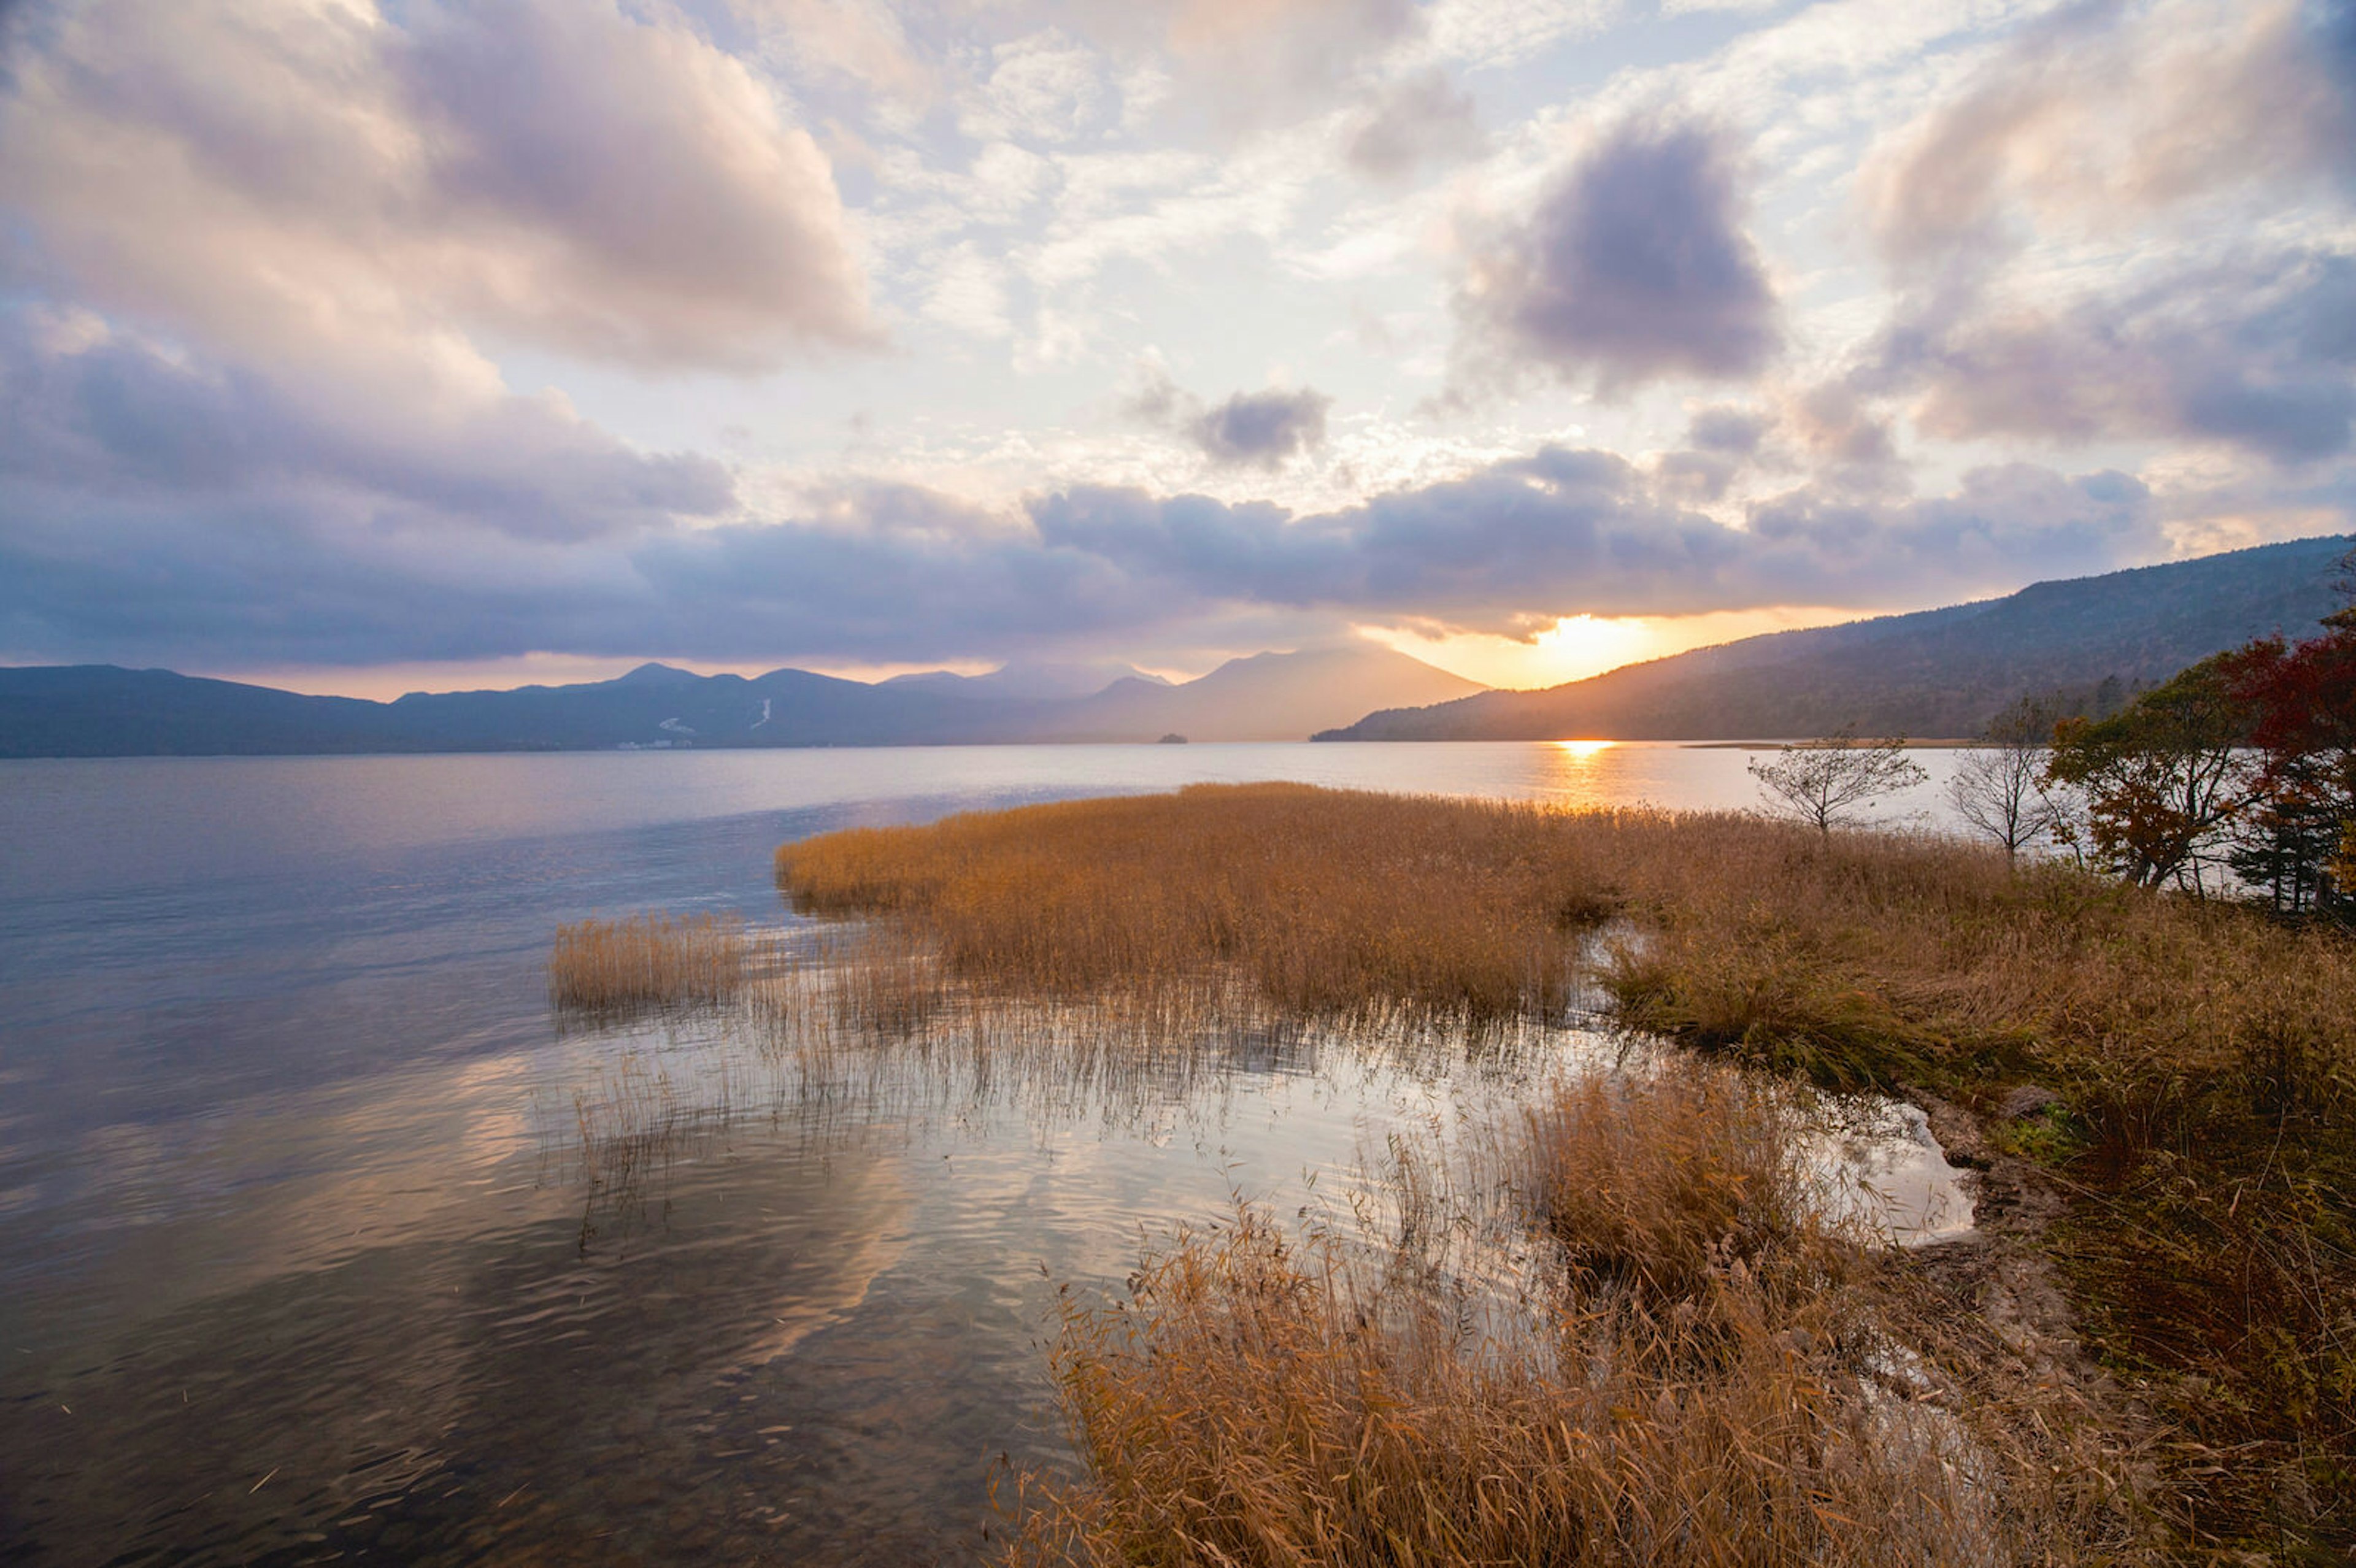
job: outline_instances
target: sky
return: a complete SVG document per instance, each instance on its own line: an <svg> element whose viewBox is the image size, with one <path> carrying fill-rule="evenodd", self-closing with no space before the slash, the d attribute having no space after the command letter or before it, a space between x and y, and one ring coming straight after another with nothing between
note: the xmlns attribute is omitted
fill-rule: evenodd
<svg viewBox="0 0 2356 1568"><path fill-rule="evenodd" d="M1237 655L1366 635L1492 684L1537 686L1751 632L1957 602L2061 578L2356 527L2356 0L1001 0L894 5L858 0L0 0L0 664L117 662L363 695L608 676L650 657L706 670L799 667L856 675L1108 658L1183 676Z"/></svg>

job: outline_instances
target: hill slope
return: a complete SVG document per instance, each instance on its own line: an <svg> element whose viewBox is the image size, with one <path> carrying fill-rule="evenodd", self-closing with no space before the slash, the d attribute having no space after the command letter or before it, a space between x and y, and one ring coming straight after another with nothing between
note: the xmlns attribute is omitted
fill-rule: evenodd
<svg viewBox="0 0 2356 1568"><path fill-rule="evenodd" d="M2336 561L2355 541L2344 537L2294 541L2079 580L2037 583L2005 598L1828 627L1764 635L1617 669L1591 678L1535 692L1494 691L1438 706L1377 712L1319 740L1468 740L1590 738L1701 740L1810 736L1853 722L1869 733L1956 737L1976 734L1993 713L2024 694L2093 690L2108 679L2126 689L2157 682L2206 656L2276 632L2304 636L2337 602L2329 587Z"/></svg>

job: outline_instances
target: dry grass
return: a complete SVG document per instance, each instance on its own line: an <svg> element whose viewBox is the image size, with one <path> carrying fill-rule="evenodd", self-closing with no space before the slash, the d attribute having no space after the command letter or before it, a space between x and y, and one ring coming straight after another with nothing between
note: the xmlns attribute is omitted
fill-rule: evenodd
<svg viewBox="0 0 2356 1568"><path fill-rule="evenodd" d="M1296 1243L1258 1211L1148 1261L1113 1307L1068 1305L1055 1368L1089 1476L1084 1486L1029 1485L1020 1501L1012 1562L1094 1564L1991 1563L2068 1560L2118 1533L2058 1400L2005 1409L1938 1365L1937 1348L1892 1339L1883 1265L1811 1218L1790 1098L1718 1072L1582 1082L1533 1115L1515 1174L1523 1224L1559 1243L1518 1333L1468 1336L1462 1294L1426 1267L1355 1267L1330 1239Z"/></svg>
<svg viewBox="0 0 2356 1568"><path fill-rule="evenodd" d="M2053 1243L2100 1349L2178 1434L2167 1509L2188 1543L2286 1551L2356 1548L2356 945L2339 933L2282 927L2254 912L2124 888L2060 865L2009 868L2000 851L1896 834L1831 836L1733 814L1593 813L1258 785L1063 805L829 836L779 850L779 883L804 910L875 916L970 994L1056 997L1115 992L1147 999L1207 985L1239 989L1279 1015L1334 1019L1401 1009L1464 1021L1547 1014L1578 999L1581 955L1615 931L1601 979L1622 1021L1834 1086L1919 1084L1988 1111L2012 1085L2040 1083L2063 1096L2053 1115L1997 1129L2000 1141L2047 1164L2073 1196Z"/></svg>
<svg viewBox="0 0 2356 1568"><path fill-rule="evenodd" d="M734 993L745 980L748 949L742 921L735 916L643 914L613 923L591 919L558 927L549 963L550 998L560 1008L600 1014L720 1001Z"/></svg>
<svg viewBox="0 0 2356 1568"><path fill-rule="evenodd" d="M1544 886L1587 886L1575 866L1532 858L1531 813L1269 786L1239 791L1065 804L952 818L929 827L859 829L787 846L778 852L778 880L806 912L898 914L935 943L958 977L1009 990L1069 996L1191 984L1212 973L1239 969L1271 1004L1307 1016L1340 1012L1378 999L1496 1017L1560 1001L1566 986L1564 912L1541 906Z"/></svg>

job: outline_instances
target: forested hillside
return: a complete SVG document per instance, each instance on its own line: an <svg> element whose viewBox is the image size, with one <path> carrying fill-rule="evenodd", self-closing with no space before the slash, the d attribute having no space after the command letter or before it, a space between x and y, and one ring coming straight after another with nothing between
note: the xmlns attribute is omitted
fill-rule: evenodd
<svg viewBox="0 0 2356 1568"><path fill-rule="evenodd" d="M2039 583L2000 599L1821 628L1761 636L1634 666L1538 692L1494 691L1430 708L1381 711L1320 740L1725 739L1810 736L1853 723L1866 733L1959 738L1976 734L1994 713L2022 695L2062 693L2065 706L2103 712L2203 657L2276 632L2301 636L2332 608L2335 564L2356 539L2328 536L2078 580Z"/></svg>

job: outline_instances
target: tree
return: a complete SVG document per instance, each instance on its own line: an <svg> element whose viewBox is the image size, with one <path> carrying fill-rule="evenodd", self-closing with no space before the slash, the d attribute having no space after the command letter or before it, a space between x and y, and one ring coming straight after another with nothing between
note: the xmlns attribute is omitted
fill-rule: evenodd
<svg viewBox="0 0 2356 1568"><path fill-rule="evenodd" d="M1773 760L1751 762L1748 770L1780 807L1828 835L1833 827L1844 824L1871 799L1922 783L1929 776L1922 768L1903 755L1903 737L1859 742L1853 723L1831 735L1783 747Z"/></svg>
<svg viewBox="0 0 2356 1568"><path fill-rule="evenodd" d="M2256 783L2257 801L2241 826L2230 862L2245 881L2268 892L2278 909L2296 914L2313 911L2356 922L2356 550L2340 563L2349 575L2338 585L2352 603L2324 619L2325 635L2287 646L2279 636L2253 643L2221 658L2227 687L2249 714L2249 738L2263 758Z"/></svg>
<svg viewBox="0 0 2356 1568"><path fill-rule="evenodd" d="M2112 718L2064 720L2057 728L2044 781L2048 787L2072 787L2083 795L2084 826L2095 860L2143 886L2178 885L2198 893L2206 891L2204 868L2218 861L2226 835L2259 795L2257 764L2246 750L2250 713L2236 696L2227 666L2233 655L2219 655L2189 667L2161 686L2142 693Z"/></svg>
<svg viewBox="0 0 2356 1568"><path fill-rule="evenodd" d="M1948 786L1949 799L1958 815L1972 827L2003 845L2009 859L2017 859L2019 850L2053 832L2061 818L2043 784L2051 740L2056 720L2048 705L2025 697L1995 717L1982 736L1983 743L1964 752Z"/></svg>

